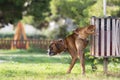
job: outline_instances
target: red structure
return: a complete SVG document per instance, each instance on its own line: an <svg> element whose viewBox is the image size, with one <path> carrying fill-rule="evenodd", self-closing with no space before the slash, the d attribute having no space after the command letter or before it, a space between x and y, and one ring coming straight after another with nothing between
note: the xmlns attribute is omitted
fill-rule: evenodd
<svg viewBox="0 0 120 80"><path fill-rule="evenodd" d="M13 41L11 44L11 49L14 49L24 47L26 49L28 49L29 45L28 42L24 42L27 41L27 37L25 32L23 24L20 22L18 24L17 23L16 32L14 36ZM24 41L23 42L23 40L24 40Z"/></svg>

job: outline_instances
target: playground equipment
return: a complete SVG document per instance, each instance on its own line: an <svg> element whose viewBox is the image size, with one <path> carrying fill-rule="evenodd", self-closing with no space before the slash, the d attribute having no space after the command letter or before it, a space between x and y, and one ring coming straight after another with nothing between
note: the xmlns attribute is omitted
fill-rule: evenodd
<svg viewBox="0 0 120 80"><path fill-rule="evenodd" d="M28 49L29 45L27 41L27 36L26 36L24 28L22 23L20 21L17 25L16 30L16 32L13 39L14 40L11 44L11 49L21 48L20 47L22 46L23 47L24 45L25 49ZM24 39L24 43L23 41ZM25 43L25 41L26 41L26 42Z"/></svg>
<svg viewBox="0 0 120 80"><path fill-rule="evenodd" d="M99 34L96 36L92 36L91 39L91 48L90 52L91 50L91 55L97 57L103 57L104 59L104 72L107 73L107 69L108 59L110 57L120 57L120 20L119 18L109 17L97 18L99 17L92 17L91 20L91 24L95 25L96 26L96 30L95 32Z"/></svg>

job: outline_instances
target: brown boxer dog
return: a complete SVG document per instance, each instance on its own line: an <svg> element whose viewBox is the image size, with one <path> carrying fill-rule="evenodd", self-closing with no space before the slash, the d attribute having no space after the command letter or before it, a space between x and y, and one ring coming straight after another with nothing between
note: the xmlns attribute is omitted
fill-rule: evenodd
<svg viewBox="0 0 120 80"><path fill-rule="evenodd" d="M87 37L92 34L95 34L94 29L95 31L95 26L93 25L89 25L89 26L81 28L76 28L78 29L74 30L72 34L68 36L64 39L62 40L63 39L59 40L54 40L50 43L48 51L48 54L51 56L58 54L59 54L63 51L68 51L70 54L72 58L69 69L68 69L67 73L70 73L74 65L78 58L79 56L81 65L82 73L83 75L85 72L85 65L84 58L85 60L84 55L84 50L86 47L88 43Z"/></svg>

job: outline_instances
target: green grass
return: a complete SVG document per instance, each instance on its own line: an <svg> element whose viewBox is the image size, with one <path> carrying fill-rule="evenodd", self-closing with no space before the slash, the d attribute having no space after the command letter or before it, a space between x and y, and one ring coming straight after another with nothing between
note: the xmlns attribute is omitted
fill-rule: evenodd
<svg viewBox="0 0 120 80"><path fill-rule="evenodd" d="M0 60L4 60L5 62L0 63L0 80L120 80L120 64L119 64L114 65L114 63L109 63L108 68L109 66L109 71L108 75L103 74L103 68L102 64L97 64L98 70L94 72L92 72L90 63L91 65L92 63L88 61L90 60L86 61L86 75L84 76L81 75L81 71L79 61L77 62L72 71L71 74L66 74L67 68L68 70L69 65L71 58L70 60L70 55L66 54L63 54L52 57L49 57L46 53L48 52L44 51L39 51L35 52L31 50L26 51L24 50L0 50Z"/></svg>

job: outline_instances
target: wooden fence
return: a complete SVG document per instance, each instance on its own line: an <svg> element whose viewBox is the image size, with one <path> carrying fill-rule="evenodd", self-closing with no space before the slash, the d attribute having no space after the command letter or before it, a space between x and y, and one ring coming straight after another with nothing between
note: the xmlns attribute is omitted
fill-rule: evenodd
<svg viewBox="0 0 120 80"><path fill-rule="evenodd" d="M30 44L29 45L29 47L31 47L43 49L47 49L49 44L51 40L43 40L37 39L23 40L10 40L0 39L0 49L11 49L11 44L14 43L14 47L15 45L17 49L25 49L26 47L26 43ZM16 44L19 43L19 45Z"/></svg>
<svg viewBox="0 0 120 80"><path fill-rule="evenodd" d="M92 24L96 26L96 33L98 33L98 35L96 36L92 36L91 43L91 54L96 57L120 57L120 19L118 18L113 18L109 17L103 18L92 17L91 21L91 25Z"/></svg>

